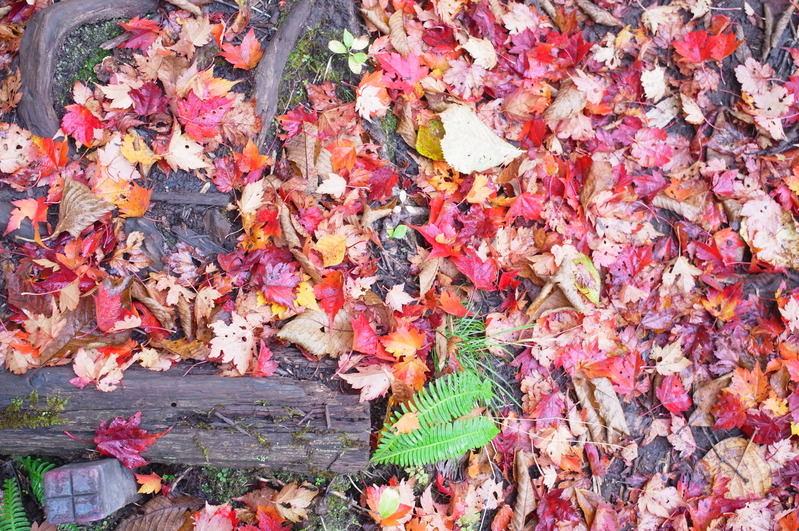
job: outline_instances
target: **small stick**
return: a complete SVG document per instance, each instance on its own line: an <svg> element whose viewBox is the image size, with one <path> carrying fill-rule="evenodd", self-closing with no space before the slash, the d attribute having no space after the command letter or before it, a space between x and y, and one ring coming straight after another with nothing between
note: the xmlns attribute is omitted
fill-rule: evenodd
<svg viewBox="0 0 799 531"><path fill-rule="evenodd" d="M242 428L235 423L235 422L216 411L214 411L214 415L241 433L252 437L252 435Z"/></svg>
<svg viewBox="0 0 799 531"><path fill-rule="evenodd" d="M765 21L763 40L761 50L761 62L765 62L767 57L771 50L772 34L773 36L774 17L770 7L767 3L763 3L764 13L764 23Z"/></svg>

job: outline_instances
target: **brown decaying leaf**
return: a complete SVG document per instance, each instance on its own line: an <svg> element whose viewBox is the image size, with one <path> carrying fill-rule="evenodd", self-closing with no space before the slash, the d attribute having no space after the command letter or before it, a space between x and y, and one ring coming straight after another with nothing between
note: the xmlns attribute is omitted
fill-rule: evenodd
<svg viewBox="0 0 799 531"><path fill-rule="evenodd" d="M689 416L689 425L700 427L712 427L715 423L715 418L711 412L712 407L717 403L718 396L722 389L728 387L731 380L731 374L729 374L710 381L695 386L693 397L693 401L697 408Z"/></svg>
<svg viewBox="0 0 799 531"><path fill-rule="evenodd" d="M576 0L576 2L582 11L594 21L600 24L617 27L623 27L624 25L619 19L607 11L599 7L589 0Z"/></svg>
<svg viewBox="0 0 799 531"><path fill-rule="evenodd" d="M770 467L764 458L764 451L761 446L741 437L733 437L721 441L710 449L700 463L706 473L711 478L719 476L729 478L728 491L725 497L732 499L737 498L762 497L771 489L772 483Z"/></svg>
<svg viewBox="0 0 799 531"><path fill-rule="evenodd" d="M622 434L629 434L629 429L618 397L610 381L606 378L596 378L590 379L580 376L574 376L573 381L580 404L586 410L586 422L592 437L596 442L618 443Z"/></svg>
<svg viewBox="0 0 799 531"><path fill-rule="evenodd" d="M153 498L142 507L144 514L133 515L127 518L117 527L117 531L150 531L154 530L163 531L182 531L186 529L193 529L192 513L204 505L202 500L189 496L179 496L173 499L162 495Z"/></svg>
<svg viewBox="0 0 799 531"><path fill-rule="evenodd" d="M46 521L45 521L40 524L38 523L33 523L29 531L58 531L58 527Z"/></svg>
<svg viewBox="0 0 799 531"><path fill-rule="evenodd" d="M397 10L389 18L388 24L390 29L389 37L392 45L399 54L404 57L407 57L411 50L408 44L407 35L405 31L402 10Z"/></svg>
<svg viewBox="0 0 799 531"><path fill-rule="evenodd" d="M304 272L310 276L316 283L321 283L322 279L321 275L317 268L305 254L302 250L303 246L296 228L293 222L293 218L288 206L281 201L278 202L279 210L279 219L283 238L285 239L294 258L298 261Z"/></svg>
<svg viewBox="0 0 799 531"><path fill-rule="evenodd" d="M437 258L430 260L425 260L420 269L419 277L420 291L420 297L423 297L432 287L441 263L441 258Z"/></svg>
<svg viewBox="0 0 799 531"><path fill-rule="evenodd" d="M82 231L106 214L114 209L114 205L99 198L87 186L67 177L65 183L62 198L59 207L59 220L50 238L57 236L63 232L67 232L74 237L78 237Z"/></svg>
<svg viewBox="0 0 799 531"><path fill-rule="evenodd" d="M204 4L210 3L211 0L165 0L169 3L180 9L182 9L194 15L198 16L202 16L202 12L199 6L206 5Z"/></svg>
<svg viewBox="0 0 799 531"><path fill-rule="evenodd" d="M532 464L532 454L522 450L517 450L514 459L514 478L516 483L517 495L512 517L509 527L510 531L522 531L525 527L525 522L527 518L536 508L537 504L534 491L529 473L529 468Z"/></svg>
<svg viewBox="0 0 799 531"><path fill-rule="evenodd" d="M334 320L332 330L329 326L329 319L327 314L321 311L307 310L283 326L277 334L278 339L299 345L315 356L322 356L329 355L335 358L349 351L352 345L352 329L348 314L343 310L339 311Z"/></svg>
<svg viewBox="0 0 799 531"><path fill-rule="evenodd" d="M583 110L587 102L585 94L576 87L571 81L567 80L562 85L557 95L553 101L543 114L545 120L555 121L562 120L573 117Z"/></svg>

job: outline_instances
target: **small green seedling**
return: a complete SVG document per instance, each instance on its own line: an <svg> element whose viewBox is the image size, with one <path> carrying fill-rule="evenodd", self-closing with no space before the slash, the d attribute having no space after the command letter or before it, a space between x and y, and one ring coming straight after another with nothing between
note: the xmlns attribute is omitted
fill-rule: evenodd
<svg viewBox="0 0 799 531"><path fill-rule="evenodd" d="M405 237L409 228L405 224L401 224L395 227L387 229L387 233L390 238L397 239L401 239Z"/></svg>
<svg viewBox="0 0 799 531"><path fill-rule="evenodd" d="M328 43L328 47L333 53L347 56L348 64L349 69L355 74L361 74L363 66L368 60L368 55L362 51L368 46L369 42L368 36L364 36L354 37L346 28L343 32L342 41L332 40Z"/></svg>

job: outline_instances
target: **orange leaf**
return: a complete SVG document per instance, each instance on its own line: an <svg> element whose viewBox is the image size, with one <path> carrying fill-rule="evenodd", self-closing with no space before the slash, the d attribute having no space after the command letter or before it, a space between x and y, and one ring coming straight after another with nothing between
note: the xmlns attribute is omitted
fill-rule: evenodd
<svg viewBox="0 0 799 531"><path fill-rule="evenodd" d="M428 371L426 365L418 357L413 357L396 363L392 369L395 378L411 386L416 390L421 390L425 382L425 373Z"/></svg>
<svg viewBox="0 0 799 531"><path fill-rule="evenodd" d="M345 256L347 248L347 242L346 237L342 234L330 234L322 236L314 246L315 249L322 254L324 268L339 265L343 260Z"/></svg>
<svg viewBox="0 0 799 531"><path fill-rule="evenodd" d="M151 190L134 184L122 200L115 203L118 207L121 216L126 217L141 217L145 214L149 207L151 194Z"/></svg>
<svg viewBox="0 0 799 531"><path fill-rule="evenodd" d="M415 355L416 351L423 347L425 335L413 328L409 329L406 325L402 325L399 329L380 339L386 350L392 354L398 359Z"/></svg>
<svg viewBox="0 0 799 531"><path fill-rule="evenodd" d="M351 170L355 164L357 151L354 140L344 138L334 141L326 146L325 149L331 152L331 163L334 172L338 172L344 169Z"/></svg>
<svg viewBox="0 0 799 531"><path fill-rule="evenodd" d="M420 428L420 422L418 419L418 412L407 412L397 420L391 428L398 433L405 434L410 433Z"/></svg>
<svg viewBox="0 0 799 531"><path fill-rule="evenodd" d="M47 221L47 207L44 196L36 199L31 198L12 201L12 204L16 207L11 213L7 227L3 235L5 235L19 228L21 223L25 219L30 219L38 234L38 223Z"/></svg>
<svg viewBox="0 0 799 531"><path fill-rule="evenodd" d="M219 54L223 57L235 67L247 70L251 70L257 66L260 59L263 53L259 42L255 35L252 27L242 40L241 44L238 46L228 43L222 45L223 52Z"/></svg>
<svg viewBox="0 0 799 531"><path fill-rule="evenodd" d="M135 474L137 483L141 485L137 493L150 494L160 493L162 486L162 479L159 475L152 473L147 475L141 474Z"/></svg>
<svg viewBox="0 0 799 531"><path fill-rule="evenodd" d="M237 169L242 173L247 173L261 169L272 163L271 157L267 155L261 155L258 150L258 148L250 138L241 154L234 152L233 155Z"/></svg>

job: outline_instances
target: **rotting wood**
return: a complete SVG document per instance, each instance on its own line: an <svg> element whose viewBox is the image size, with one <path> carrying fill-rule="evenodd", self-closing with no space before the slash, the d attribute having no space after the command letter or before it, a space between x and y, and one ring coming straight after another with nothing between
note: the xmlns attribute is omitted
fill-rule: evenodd
<svg viewBox="0 0 799 531"><path fill-rule="evenodd" d="M50 6L35 14L28 24L20 45L21 100L18 107L19 115L25 127L36 135L44 137L53 137L60 128L60 121L55 111L52 90L58 51L66 36L81 25L121 17L131 17L157 10L159 3L155 0L128 0L120 1L98 0L65 0Z"/></svg>
<svg viewBox="0 0 799 531"><path fill-rule="evenodd" d="M191 192L155 192L151 194L151 201L164 202L169 204L184 205L218 206L223 207L229 205L233 200L229 194L216 193L212 192L207 193Z"/></svg>
<svg viewBox="0 0 799 531"><path fill-rule="evenodd" d="M70 367L48 367L19 376L0 370L0 410L8 406L14 398L27 397L34 389L42 399L57 395L68 400L61 416L67 420L64 424L38 429L0 430L0 453L15 455L41 454L46 455L75 456L93 448L92 444L71 439L62 432L68 431L77 438L90 442L101 420L108 421L119 416L127 418L138 411L142 412L142 428L151 433L173 428L142 455L151 462L243 468L256 467L281 468L318 474L326 470L338 473L353 473L362 470L368 463L369 453L370 416L368 403L359 403L357 395L344 395L317 381L303 381L274 376L267 378L229 378L208 374L186 374L179 367L161 374L133 368L126 371L122 387L110 393L104 393L88 387L81 390L68 382L74 375Z"/></svg>

